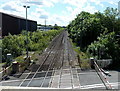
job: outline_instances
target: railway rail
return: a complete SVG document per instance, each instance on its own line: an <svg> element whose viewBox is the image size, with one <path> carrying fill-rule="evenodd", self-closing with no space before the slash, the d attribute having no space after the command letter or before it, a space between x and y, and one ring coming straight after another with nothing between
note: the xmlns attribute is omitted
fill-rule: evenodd
<svg viewBox="0 0 120 91"><path fill-rule="evenodd" d="M81 70L80 67L76 66L78 65L78 61L76 57L76 55L72 48L72 46L68 37L68 35L67 31L64 31L59 34L59 35L55 37L51 43L39 57L38 61L29 68L30 71L26 71L20 76L17 77L19 78L14 77L13 80L3 81L3 83L2 83L5 87L6 85L11 86L28 87L41 87L58 88L73 88L71 89L79 88L79 90L82 86L81 87L81 82L78 70ZM101 75L98 65L95 62L96 72L99 74L97 75ZM102 81L106 88L107 90L106 82L104 81ZM98 76L100 77L102 76ZM102 78L101 80L103 80Z"/></svg>
<svg viewBox="0 0 120 91"><path fill-rule="evenodd" d="M33 64L30 69L31 69L30 73L29 71L25 71L19 78L19 80L17 79L18 80L13 80L13 82L18 82L17 85L17 86L22 87L49 87L53 86L54 81L53 81L55 74L56 76L56 71L59 75L59 78L56 80L60 81L58 83L58 88L61 88L63 83L63 81L62 83L64 75L66 72L66 68L70 77L70 83L72 84L68 86L72 86L73 89L72 81L73 77L72 76L72 69L71 62L70 64L71 59L69 59L69 54L70 56L68 45L71 45L68 42L67 32L65 31L64 31L54 39L49 46L43 53L40 57L39 62L38 60L37 64Z"/></svg>
<svg viewBox="0 0 120 91"><path fill-rule="evenodd" d="M34 79L35 78L37 77L35 76L39 77L38 72L45 71L44 75L43 73L44 77L42 83L41 82L40 87L42 87L44 83L45 79L46 79L49 72L49 70L53 70L53 64L56 62L54 62L56 58L57 54L58 56L58 51L57 51L61 44L61 42L63 40L61 40L63 36L63 34L61 34L55 39L54 39L50 46L46 51L46 54L44 54L43 59L42 65L41 63L40 65L36 71L31 78L31 79L26 86L27 87L32 85L30 85ZM19 86L22 86L22 83L23 85L26 80L31 74L31 73L26 76L26 77ZM59 41L60 41L60 42L56 42ZM32 69L34 69L33 67Z"/></svg>

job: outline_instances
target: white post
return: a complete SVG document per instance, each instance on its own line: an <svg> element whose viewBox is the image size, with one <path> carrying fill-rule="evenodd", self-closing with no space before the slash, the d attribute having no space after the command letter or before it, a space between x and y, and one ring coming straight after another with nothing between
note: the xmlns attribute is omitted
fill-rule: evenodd
<svg viewBox="0 0 120 91"><path fill-rule="evenodd" d="M0 72L0 82L2 79L2 74L4 73ZM0 84L0 86L1 86L1 85Z"/></svg>

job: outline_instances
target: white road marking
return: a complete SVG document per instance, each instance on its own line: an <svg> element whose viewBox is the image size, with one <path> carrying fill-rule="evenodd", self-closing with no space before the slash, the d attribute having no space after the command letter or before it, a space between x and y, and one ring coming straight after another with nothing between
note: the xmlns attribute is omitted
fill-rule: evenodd
<svg viewBox="0 0 120 91"><path fill-rule="evenodd" d="M105 87L104 84L94 84L90 85L86 85L79 87L82 89L87 89L96 88ZM111 86L115 87L120 85L120 82L116 82L114 83L110 83ZM77 86L76 88L78 88Z"/></svg>

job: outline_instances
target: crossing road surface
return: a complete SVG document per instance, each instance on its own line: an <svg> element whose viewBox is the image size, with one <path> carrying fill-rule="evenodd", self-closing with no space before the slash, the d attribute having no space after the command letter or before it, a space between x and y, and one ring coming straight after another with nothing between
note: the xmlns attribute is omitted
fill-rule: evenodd
<svg viewBox="0 0 120 91"><path fill-rule="evenodd" d="M86 71L84 71L79 73L80 80L81 84L81 88L84 89L104 89L105 87L102 82L103 81L99 80L101 78L97 77L99 76L95 74L98 74L93 70L89 71L84 72ZM106 76L106 77L113 89L120 89L119 86L120 88L120 81L119 76L120 72L116 71L110 71L108 72L112 75L110 76Z"/></svg>

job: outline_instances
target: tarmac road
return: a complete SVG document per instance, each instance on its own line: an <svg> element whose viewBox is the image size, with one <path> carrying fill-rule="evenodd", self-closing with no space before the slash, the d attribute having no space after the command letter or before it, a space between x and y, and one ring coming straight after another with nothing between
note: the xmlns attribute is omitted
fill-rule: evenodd
<svg viewBox="0 0 120 91"><path fill-rule="evenodd" d="M79 77L81 84L81 88L84 89L105 89L105 87L97 74L94 70L90 70L92 71L81 71L83 72L79 73ZM120 89L120 81L119 76L120 72L116 71L109 71L109 72L111 76L106 76L106 77L108 81L114 90L115 89Z"/></svg>

